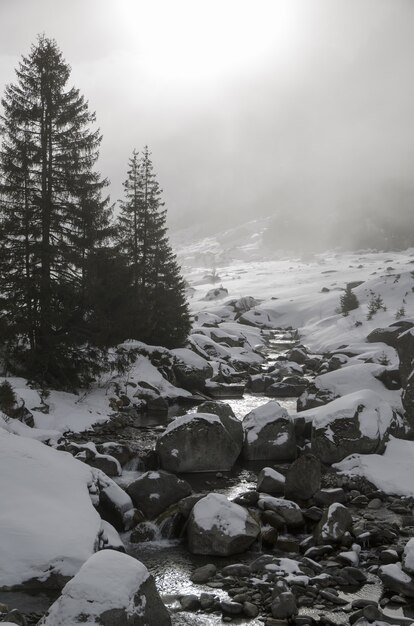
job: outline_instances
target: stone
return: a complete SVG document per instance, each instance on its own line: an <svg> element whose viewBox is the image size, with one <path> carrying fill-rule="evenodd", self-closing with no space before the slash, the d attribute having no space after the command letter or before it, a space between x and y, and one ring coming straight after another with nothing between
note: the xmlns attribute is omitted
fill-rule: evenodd
<svg viewBox="0 0 414 626"><path fill-rule="evenodd" d="M346 507L339 503L333 503L325 512L316 529L316 537L317 543L339 543L346 532L352 529L352 516Z"/></svg>
<svg viewBox="0 0 414 626"><path fill-rule="evenodd" d="M79 623L98 623L105 626L171 626L170 616L156 589L154 579L143 564L130 556L110 550L103 550L92 555L84 564L79 571L64 587L59 598L54 602L40 622L38 626L72 626Z"/></svg>
<svg viewBox="0 0 414 626"><path fill-rule="evenodd" d="M192 594L187 594L189 595L184 595L180 597L180 602L181 608L185 611L197 611L200 607L200 601L198 597L196 595Z"/></svg>
<svg viewBox="0 0 414 626"><path fill-rule="evenodd" d="M319 459L312 454L304 454L292 463L288 469L286 476L285 493L285 498L295 501L305 501L309 499L320 489L321 481L321 464Z"/></svg>
<svg viewBox="0 0 414 626"><path fill-rule="evenodd" d="M293 376L291 377L285 377L281 382L276 382L269 386L266 390L266 394L271 397L283 398L296 397L300 396L307 388L308 382L306 378L297 376Z"/></svg>
<svg viewBox="0 0 414 626"><path fill-rule="evenodd" d="M252 460L293 461L296 457L296 439L293 421L289 416L286 410L281 407L278 402L272 401L261 406L247 414L242 422L244 433L243 455L245 459Z"/></svg>
<svg viewBox="0 0 414 626"><path fill-rule="evenodd" d="M224 600L220 602L220 607L223 612L223 613L231 615L240 615L243 611L243 605L237 602L233 602Z"/></svg>
<svg viewBox="0 0 414 626"><path fill-rule="evenodd" d="M278 472L270 467L264 467L259 473L257 481L257 491L277 495L283 495L284 493L286 480L284 475Z"/></svg>
<svg viewBox="0 0 414 626"><path fill-rule="evenodd" d="M188 546L190 551L195 554L222 556L228 556L243 552L249 548L256 539L260 532L260 526L248 511L239 505L231 502L223 495L210 493L195 505L188 520L187 531Z"/></svg>
<svg viewBox="0 0 414 626"><path fill-rule="evenodd" d="M148 519L153 519L168 508L168 507L191 494L191 487L187 482L177 477L173 474L161 470L146 472L128 485L127 492L130 496L134 504L144 515Z"/></svg>
<svg viewBox="0 0 414 626"><path fill-rule="evenodd" d="M243 604L243 612L245 616L251 619L252 619L256 618L259 614L259 610L258 606L246 600Z"/></svg>
<svg viewBox="0 0 414 626"><path fill-rule="evenodd" d="M188 473L210 471L229 471L233 466L240 453L241 448L223 424L218 416L212 414L192 413L175 419L158 439L156 448L160 461L161 467L165 470L176 473Z"/></svg>
<svg viewBox="0 0 414 626"><path fill-rule="evenodd" d="M289 592L282 592L272 600L271 609L272 617L276 619L289 619L298 614L298 610L295 597L293 593Z"/></svg>
<svg viewBox="0 0 414 626"><path fill-rule="evenodd" d="M90 466L101 470L108 476L112 477L121 475L122 472L119 461L114 457L107 455L96 454L95 456L86 460L86 463Z"/></svg>
<svg viewBox="0 0 414 626"><path fill-rule="evenodd" d="M217 571L217 567L213 564L207 564L198 568L191 574L190 579L193 583L199 584L203 584L207 582L216 575Z"/></svg>
<svg viewBox="0 0 414 626"><path fill-rule="evenodd" d="M346 500L346 496L345 491L341 488L327 488L318 490L314 495L315 504L323 506L328 506L336 502L344 504Z"/></svg>

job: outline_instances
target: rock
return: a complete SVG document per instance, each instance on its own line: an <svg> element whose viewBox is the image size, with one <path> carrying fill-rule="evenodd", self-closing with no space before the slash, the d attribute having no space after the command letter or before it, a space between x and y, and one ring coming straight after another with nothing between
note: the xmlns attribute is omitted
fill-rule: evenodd
<svg viewBox="0 0 414 626"><path fill-rule="evenodd" d="M212 289L207 292L203 299L203 300L208 301L212 301L224 298L228 295L228 290L225 288L221 287L215 288Z"/></svg>
<svg viewBox="0 0 414 626"><path fill-rule="evenodd" d="M412 576L403 571L400 563L395 563L381 566L378 571L378 574L384 585L387 589L407 597L414 598L414 580Z"/></svg>
<svg viewBox="0 0 414 626"><path fill-rule="evenodd" d="M237 602L226 601L224 600L220 602L220 607L222 611L224 614L233 615L240 615L243 611L243 605Z"/></svg>
<svg viewBox="0 0 414 626"><path fill-rule="evenodd" d="M293 421L289 416L286 410L281 407L278 402L272 401L250 412L243 420L244 439L243 452L244 457L249 460L293 461L296 456L296 440Z"/></svg>
<svg viewBox="0 0 414 626"><path fill-rule="evenodd" d="M122 474L122 470L119 461L115 457L108 455L96 454L95 456L86 460L87 464L104 472L108 476L118 476Z"/></svg>
<svg viewBox="0 0 414 626"><path fill-rule="evenodd" d="M278 530L283 530L286 524L284 518L276 512L271 510L264 510L262 516L262 520L264 524L268 524L274 528Z"/></svg>
<svg viewBox="0 0 414 626"><path fill-rule="evenodd" d="M346 507L338 503L333 503L325 512L316 530L316 538L318 543L339 543L346 532L352 529L352 516Z"/></svg>
<svg viewBox="0 0 414 626"><path fill-rule="evenodd" d="M101 444L97 444L96 447L99 453L102 454L109 455L117 459L121 466L126 464L132 457L133 455L131 451L127 445L117 442L106 442Z"/></svg>
<svg viewBox="0 0 414 626"><path fill-rule="evenodd" d="M294 397L298 397L304 392L307 387L308 383L307 379L302 377L295 377L284 378L282 381L271 384L266 390L266 394L271 397L283 398Z"/></svg>
<svg viewBox="0 0 414 626"><path fill-rule="evenodd" d="M200 603L199 599L196 595L192 594L188 594L180 597L180 601L181 607L184 611L197 611L200 607Z"/></svg>
<svg viewBox="0 0 414 626"><path fill-rule="evenodd" d="M304 454L291 464L286 474L285 495L286 498L294 501L304 501L309 499L320 489L321 479L321 464L319 459L312 454Z"/></svg>
<svg viewBox="0 0 414 626"><path fill-rule="evenodd" d="M414 574L414 538L411 538L405 546L403 554L402 562L403 570L410 574Z"/></svg>
<svg viewBox="0 0 414 626"><path fill-rule="evenodd" d="M203 584L207 582L217 574L217 567L213 564L207 564L198 568L191 574L190 579L193 583L199 584Z"/></svg>
<svg viewBox="0 0 414 626"><path fill-rule="evenodd" d="M264 467L259 473L257 481L257 491L267 493L269 494L282 495L284 494L286 480L284 475L269 467Z"/></svg>
<svg viewBox="0 0 414 626"><path fill-rule="evenodd" d="M395 423L396 417L390 405L382 400L380 396L372 391L365 389L339 398L316 410L312 430L312 451L323 463L332 464L340 461L350 454L369 454L380 453L384 450L391 428Z"/></svg>
<svg viewBox="0 0 414 626"><path fill-rule="evenodd" d="M314 495L315 504L323 506L327 506L336 502L344 504L346 500L346 496L344 490L341 488L329 488L318 490Z"/></svg>
<svg viewBox="0 0 414 626"><path fill-rule="evenodd" d="M240 420L236 418L230 405L226 403L218 401L205 401L197 407L197 413L205 413L217 415L234 440L241 449L243 442L243 428Z"/></svg>
<svg viewBox="0 0 414 626"><path fill-rule="evenodd" d="M17 609L12 609L11 611L7 612L4 616L0 616L2 626L9 624L15 626L27 626L28 623L25 616Z"/></svg>
<svg viewBox="0 0 414 626"><path fill-rule="evenodd" d="M289 528L301 528L304 524L304 518L301 509L295 502L280 498L276 498L271 496L264 496L259 499L258 506L265 511L273 511L284 520L285 525Z"/></svg>
<svg viewBox="0 0 414 626"><path fill-rule="evenodd" d="M250 602L246 601L243 604L243 612L245 616L251 619L252 619L256 618L259 614L259 610L258 606Z"/></svg>
<svg viewBox="0 0 414 626"><path fill-rule="evenodd" d="M194 413L185 415L174 420L159 438L156 447L162 468L168 471L179 473L185 472L224 471L230 470L240 453L240 447L227 430L218 416L211 414Z"/></svg>
<svg viewBox="0 0 414 626"><path fill-rule="evenodd" d="M213 375L213 369L211 365L208 361L191 350L187 348L179 348L170 351L174 356L173 370L178 384L185 389L192 391L196 391L203 390L207 379L210 379Z"/></svg>
<svg viewBox="0 0 414 626"><path fill-rule="evenodd" d="M71 626L78 623L98 623L104 626L124 626L128 623L132 626L171 626L170 617L156 589L154 580L144 565L132 557L110 550L104 550L93 555L84 564L74 578L67 583L60 596L40 621L39 626Z"/></svg>
<svg viewBox="0 0 414 626"><path fill-rule="evenodd" d="M273 599L271 606L271 612L273 618L282 620L289 619L298 614L298 610L295 597L293 593L289 592L283 592Z"/></svg>
<svg viewBox="0 0 414 626"><path fill-rule="evenodd" d="M173 504L190 495L192 491L190 485L185 481L178 478L173 474L161 470L146 472L128 485L127 491L135 505L144 515L148 519L153 519Z"/></svg>
<svg viewBox="0 0 414 626"><path fill-rule="evenodd" d="M153 541L159 537L160 532L158 527L153 523L147 521L139 523L132 531L129 539L131 543L141 543L151 541Z"/></svg>
<svg viewBox="0 0 414 626"><path fill-rule="evenodd" d="M168 413L169 406L168 402L164 397L159 396L155 398L151 398L147 400L147 413Z"/></svg>
<svg viewBox="0 0 414 626"><path fill-rule="evenodd" d="M228 556L242 552L248 549L260 533L260 526L248 511L238 505L231 502L223 495L210 493L195 505L190 515L187 528L188 543L190 552L197 554L224 556Z"/></svg>

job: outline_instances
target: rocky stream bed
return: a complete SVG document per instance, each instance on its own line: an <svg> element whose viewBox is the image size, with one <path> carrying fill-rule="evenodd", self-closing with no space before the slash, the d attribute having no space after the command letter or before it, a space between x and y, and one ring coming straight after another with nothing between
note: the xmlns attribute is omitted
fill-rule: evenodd
<svg viewBox="0 0 414 626"><path fill-rule="evenodd" d="M301 453L297 459L254 460L241 456L229 471L179 473L179 480L189 487L172 505L165 505L161 514L135 517L133 530L126 530L113 518L108 519L119 529L127 553L146 565L176 626L211 626L225 622L268 626L291 622L298 624L348 624L380 621L401 626L410 623L414 613L414 583L411 577L412 567L406 545L414 534L414 499L385 495L366 479L340 474L310 452L306 420L296 422L297 445ZM145 477L163 481L165 475L159 471L159 456L155 451L158 439L177 415L187 415L198 408L174 406L168 413L134 416L121 412L108 422L76 435L68 435L64 447L94 445L101 450L111 449L122 465L122 473L113 479L134 498L130 485ZM193 509L208 494L213 495L212 505L219 507L228 502L242 510L257 529L244 549L220 553L216 545L207 555L194 548L189 550ZM294 331L267 332L267 346L261 372L253 375L250 390L241 397L226 400L238 422L275 400L275 395L253 391L287 354L301 360ZM36 624L59 593L52 590L39 592L0 591L0 603L16 610L4 615L5 620L22 626ZM296 414L297 402L308 402L308 408L323 405L327 400L312 393L312 383L321 362L321 357L304 353L308 363L303 363L302 379L307 380L308 396L304 398L302 384L292 373L286 385L297 386L297 393L277 398L280 407L291 415ZM148 498L163 500L172 488L171 483ZM129 454L122 456L123 445L128 447Z"/></svg>

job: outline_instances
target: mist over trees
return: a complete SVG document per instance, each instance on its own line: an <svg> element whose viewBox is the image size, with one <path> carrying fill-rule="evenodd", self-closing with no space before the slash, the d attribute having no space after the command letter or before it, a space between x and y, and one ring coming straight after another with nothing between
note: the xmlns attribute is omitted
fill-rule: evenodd
<svg viewBox="0 0 414 626"><path fill-rule="evenodd" d="M148 147L140 159L135 151L125 187L126 194L118 221L113 221L112 208L104 192L108 182L95 170L101 139L99 130L92 130L96 115L88 110L88 104L76 88L68 86L70 68L54 40L40 36L27 57L23 57L16 72L17 82L7 86L2 102L0 170L0 331L5 345L3 357L7 369L27 375L38 382L68 388L87 383L98 367L97 351L129 338L169 345L182 345L189 329L189 320L182 279L167 237L161 191L155 177Z"/></svg>

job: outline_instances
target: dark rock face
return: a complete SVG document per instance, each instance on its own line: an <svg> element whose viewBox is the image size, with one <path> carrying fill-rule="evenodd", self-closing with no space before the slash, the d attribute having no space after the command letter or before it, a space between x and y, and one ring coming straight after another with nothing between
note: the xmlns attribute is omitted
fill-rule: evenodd
<svg viewBox="0 0 414 626"><path fill-rule="evenodd" d="M153 519L173 504L190 495L192 491L190 485L185 481L178 478L173 474L161 470L146 472L128 486L127 491L135 505L145 516L148 519Z"/></svg>
<svg viewBox="0 0 414 626"><path fill-rule="evenodd" d="M312 454L305 454L292 463L287 472L285 488L285 497L294 501L304 501L309 499L320 489L321 481L321 464L319 459Z"/></svg>
<svg viewBox="0 0 414 626"><path fill-rule="evenodd" d="M195 413L178 418L170 425L157 441L157 451L162 469L176 473L189 472L220 471L227 471L231 469L240 453L240 447L226 428L218 416L210 414Z"/></svg>
<svg viewBox="0 0 414 626"><path fill-rule="evenodd" d="M172 351L174 355L173 371L178 384L185 389L190 391L203 390L207 379L211 378L213 374L213 369L209 362L192 351L186 348L182 348Z"/></svg>

